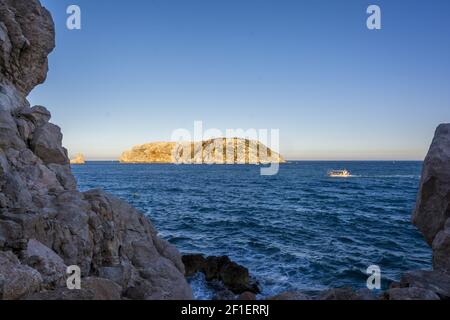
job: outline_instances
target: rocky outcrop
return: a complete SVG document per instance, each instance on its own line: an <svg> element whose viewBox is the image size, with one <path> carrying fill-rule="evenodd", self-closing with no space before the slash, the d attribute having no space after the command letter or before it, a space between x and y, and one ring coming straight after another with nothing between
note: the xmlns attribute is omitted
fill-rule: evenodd
<svg viewBox="0 0 450 320"><path fill-rule="evenodd" d="M242 294L248 292L256 294L261 292L257 284L250 276L248 269L232 261L226 256L217 257L213 256L205 257L200 254L191 254L189 255L183 255L182 260L186 270L185 275L189 277L199 272L203 273L207 281L217 280L222 282L225 288L235 294Z"/></svg>
<svg viewBox="0 0 450 320"><path fill-rule="evenodd" d="M85 164L85 160L84 155L80 154L79 154L77 155L76 156L76 157L70 160L70 164L75 165L81 165Z"/></svg>
<svg viewBox="0 0 450 320"><path fill-rule="evenodd" d="M0 83L0 109L10 109L19 106L24 106L28 105L25 98L35 86L44 82L46 78L48 67L47 55L52 51L55 46L55 34L53 21L48 11L40 5L39 1L33 0L0 0L0 72L1 76Z"/></svg>
<svg viewBox="0 0 450 320"><path fill-rule="evenodd" d="M440 300L439 296L434 293L433 291L419 288L411 287L412 288L394 288L387 291L384 295L384 300Z"/></svg>
<svg viewBox="0 0 450 320"><path fill-rule="evenodd" d="M434 269L450 273L450 124L442 124L437 129L432 143L424 162L420 188L418 195L416 208L412 218L413 222L423 234L427 242L432 246L433 252L433 263Z"/></svg>
<svg viewBox="0 0 450 320"><path fill-rule="evenodd" d="M286 161L277 153L271 150L258 141L235 138L229 139L219 138L201 142L185 143L166 142L158 143L150 143L134 147L129 151L125 151L120 158L120 162L125 163L160 163L205 164L257 164L282 163Z"/></svg>
<svg viewBox="0 0 450 320"><path fill-rule="evenodd" d="M158 237L155 229L146 217L128 204L100 190L95 190L83 193L76 190L76 184L70 168L67 152L62 146L62 131L55 125L50 123L50 113L42 106L29 107L23 99L33 87L44 80L47 68L47 55L54 46L53 22L47 11L35 0L0 0L0 69L1 73L0 144L0 299L192 299L192 292L184 277L184 267L177 249ZM65 287L67 266L79 265L82 275L82 290L69 290Z"/></svg>
<svg viewBox="0 0 450 320"><path fill-rule="evenodd" d="M311 291L307 292L299 291L289 291L278 294L278 295L267 298L267 300L335 300L339 301L360 300L376 300L379 298L373 293L367 289L354 290L354 288L344 287L342 288L335 288L329 289L322 291Z"/></svg>
<svg viewBox="0 0 450 320"><path fill-rule="evenodd" d="M0 299L8 300L19 299L31 294L39 291L43 282L42 275L36 270L20 262L16 255L11 252L6 252L0 251Z"/></svg>
<svg viewBox="0 0 450 320"><path fill-rule="evenodd" d="M438 295L441 299L446 300L450 300L450 275L435 270L427 271L420 270L418 271L413 271L405 273L402 277L400 283L400 288L418 288L432 291L433 292Z"/></svg>

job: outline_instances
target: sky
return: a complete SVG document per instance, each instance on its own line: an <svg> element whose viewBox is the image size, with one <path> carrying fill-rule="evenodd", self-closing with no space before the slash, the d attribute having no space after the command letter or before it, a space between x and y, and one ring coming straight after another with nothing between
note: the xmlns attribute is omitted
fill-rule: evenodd
<svg viewBox="0 0 450 320"><path fill-rule="evenodd" d="M450 121L450 1L391 0L387 1L335 0L129 0L125 1L89 0L40 0L54 17L58 44L49 58L49 71L47 81L28 96L32 105L44 105L53 113L52 121L63 128L64 142L71 156L82 152L88 160L112 160L134 145L155 141L169 141L174 130L181 128L193 130L195 121L203 121L204 128L231 129L279 129L281 154L286 158L294 160L423 160L437 124ZM381 8L381 30L368 30L366 8L374 3ZM67 30L67 6L75 4L81 8L81 30Z"/></svg>

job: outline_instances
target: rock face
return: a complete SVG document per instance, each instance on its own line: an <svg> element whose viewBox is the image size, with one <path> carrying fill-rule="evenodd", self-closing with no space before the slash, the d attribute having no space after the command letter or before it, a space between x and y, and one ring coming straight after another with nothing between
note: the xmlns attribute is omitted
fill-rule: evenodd
<svg viewBox="0 0 450 320"><path fill-rule="evenodd" d="M434 269L450 273L450 124L442 124L437 129L431 146L424 162L420 188L418 195L416 208L412 218L413 222L423 234L427 242L432 246L433 252L433 263Z"/></svg>
<svg viewBox="0 0 450 320"><path fill-rule="evenodd" d="M35 86L44 82L46 78L48 67L47 55L55 48L55 34L53 21L48 11L40 5L39 1L33 0L0 0L0 72L1 76L0 85L0 109L8 109L13 108L19 105L23 106L27 105L25 98Z"/></svg>
<svg viewBox="0 0 450 320"><path fill-rule="evenodd" d="M85 164L85 160L84 155L80 154L78 154L75 158L70 160L70 164L75 165L81 165Z"/></svg>
<svg viewBox="0 0 450 320"><path fill-rule="evenodd" d="M257 164L282 163L286 161L279 154L274 152L258 141L235 138L229 139L219 138L201 142L185 143L166 142L158 143L151 143L138 146L129 151L125 151L120 158L120 162L125 163L171 163L194 164Z"/></svg>
<svg viewBox="0 0 450 320"><path fill-rule="evenodd" d="M47 55L54 46L53 22L50 16L37 0L0 0L0 162L0 299L188 299L192 298L191 289L184 278L184 267L177 249L158 237L155 229L145 216L126 203L99 190L82 193L77 191L75 180L71 173L67 151L61 146L62 136L60 129L50 122L50 113L42 106L30 107L24 98L34 86L45 80L47 68ZM65 286L67 266L78 265L82 273L82 290L69 291Z"/></svg>
<svg viewBox="0 0 450 320"><path fill-rule="evenodd" d="M439 296L434 293L433 291L419 288L411 287L406 288L395 288L388 290L385 294L385 299L388 300L440 300Z"/></svg>

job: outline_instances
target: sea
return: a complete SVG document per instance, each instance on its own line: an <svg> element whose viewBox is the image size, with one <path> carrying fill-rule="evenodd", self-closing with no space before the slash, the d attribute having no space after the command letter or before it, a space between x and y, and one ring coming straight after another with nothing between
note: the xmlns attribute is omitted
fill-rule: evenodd
<svg viewBox="0 0 450 320"><path fill-rule="evenodd" d="M198 253L217 256L226 254L234 261L247 267L262 289L261 298L292 290L321 290L333 287L365 288L369 276L367 270L370 265L380 267L383 289L392 281L398 281L402 273L409 270L431 268L431 251L421 235L411 223L411 215L414 208L421 174L422 162L362 161L337 162L323 161L293 161L281 165L278 175L262 176L258 165L181 165L159 164L121 164L117 162L90 162L82 166L72 166L81 191L101 188L127 201L144 213L156 227L160 236L176 246L183 254ZM200 274L189 279L196 299L211 299L215 291ZM353 176L346 178L330 178L326 173L332 169L348 169Z"/></svg>

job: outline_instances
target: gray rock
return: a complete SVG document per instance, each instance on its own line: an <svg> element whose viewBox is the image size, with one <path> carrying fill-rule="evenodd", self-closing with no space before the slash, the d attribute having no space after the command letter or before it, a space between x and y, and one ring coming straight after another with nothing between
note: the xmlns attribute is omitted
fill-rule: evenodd
<svg viewBox="0 0 450 320"><path fill-rule="evenodd" d="M55 45L55 34L53 21L48 11L36 0L0 0L0 20L2 23L0 34L2 39L0 49L0 69L5 80L12 84L22 96L26 96L35 86L44 82L46 78L48 67L48 63L47 56L53 49Z"/></svg>
<svg viewBox="0 0 450 320"><path fill-rule="evenodd" d="M62 187L66 190L76 190L77 186L77 183L74 176L73 177L70 165L64 165L56 164L52 163L47 165L48 168L55 173L58 180Z"/></svg>
<svg viewBox="0 0 450 320"><path fill-rule="evenodd" d="M67 151L62 147L62 140L63 136L59 127L50 123L44 125L36 129L36 130L33 134L33 138L30 143L31 149L45 164L60 164L62 165L69 164L69 160L67 155Z"/></svg>
<svg viewBox="0 0 450 320"><path fill-rule="evenodd" d="M55 252L38 241L34 239L30 239L28 242L27 247L22 253L22 262L35 269L42 275L44 284L48 287L62 286L65 281L67 267L61 257L58 256Z"/></svg>
<svg viewBox="0 0 450 320"><path fill-rule="evenodd" d="M23 117L30 121L37 127L41 126L49 122L51 118L51 114L50 113L45 107L41 106L35 106L31 108L22 108L18 110L18 112L19 116Z"/></svg>
<svg viewBox="0 0 450 320"><path fill-rule="evenodd" d="M16 249L18 244L23 237L22 227L16 222L1 214L0 215L0 248L9 249L9 250Z"/></svg>
<svg viewBox="0 0 450 320"><path fill-rule="evenodd" d="M89 224L96 227L91 230L97 246L93 249L100 251L94 257L92 264L95 270L102 270L102 276L106 276L116 282L122 277L122 287L129 287L133 290L128 291L133 296L139 296L148 299L183 299L192 297L192 292L183 275L184 269L180 270L177 266L181 263L181 256L172 250L167 251L167 245L160 241L155 230L148 220L142 214L125 202L115 198L99 190L94 190L84 194L85 199L90 203L93 214L90 218ZM146 290L151 290L143 292L142 287Z"/></svg>
<svg viewBox="0 0 450 320"><path fill-rule="evenodd" d="M19 136L19 132L18 132L16 123L14 119L9 111L4 111L0 110L0 148L5 150L9 148L15 148L16 150L20 150L26 146L23 140Z"/></svg>
<svg viewBox="0 0 450 320"><path fill-rule="evenodd" d="M450 273L450 220L448 218L444 229L439 232L435 238L432 245L433 253L433 266L435 270L439 270L443 272Z"/></svg>
<svg viewBox="0 0 450 320"><path fill-rule="evenodd" d="M438 295L442 299L450 299L450 275L437 271L426 271L421 270L417 271L413 271L403 274L400 283L401 287L411 287L425 289L433 292Z"/></svg>
<svg viewBox="0 0 450 320"><path fill-rule="evenodd" d="M9 165L7 157L4 151L0 148L0 175L3 175L8 173L9 171Z"/></svg>
<svg viewBox="0 0 450 320"><path fill-rule="evenodd" d="M108 279L120 285L123 285L127 283L128 279L126 272L126 268L123 266L114 266L112 267L99 267L98 270L99 277L103 278Z"/></svg>
<svg viewBox="0 0 450 320"><path fill-rule="evenodd" d="M32 133L34 132L35 128L34 124L30 122L20 118L16 118L15 120L16 122L18 131L22 140L28 143L31 138L32 138Z"/></svg>
<svg viewBox="0 0 450 320"><path fill-rule="evenodd" d="M432 143L424 162L422 174L416 207L412 220L423 234L427 242L431 245L436 236L444 227L445 222L450 216L450 124L441 124L437 129Z"/></svg>
<svg viewBox="0 0 450 320"><path fill-rule="evenodd" d="M12 111L19 108L29 107L29 104L24 95L20 92L7 80L0 78L0 111ZM0 37L1 35L1 30L4 25L1 21L0 23ZM0 46L2 44L0 40ZM1 53L1 48L0 51ZM1 61L0 64L1 66Z"/></svg>
<svg viewBox="0 0 450 320"><path fill-rule="evenodd" d="M351 288L334 288L325 291L318 295L317 300L359 300L359 298L358 293Z"/></svg>
<svg viewBox="0 0 450 320"><path fill-rule="evenodd" d="M40 290L42 278L38 271L27 266L21 264L17 257L11 252L4 252L0 251L0 299L9 300L19 299Z"/></svg>
<svg viewBox="0 0 450 320"><path fill-rule="evenodd" d="M303 292L299 291L289 291L278 294L278 295L267 298L267 300L287 300L285 301L292 300L298 301L303 300L311 300L312 298L308 295Z"/></svg>
<svg viewBox="0 0 450 320"><path fill-rule="evenodd" d="M413 287L408 288L396 288L388 290L385 294L388 300L440 300L439 296L433 292L429 290Z"/></svg>
<svg viewBox="0 0 450 320"><path fill-rule="evenodd" d="M62 301L76 301L93 300L95 295L93 291L84 289L78 290L70 290L66 288L57 288L56 290L48 291L44 291L37 293L29 295L23 298L23 300L40 301L47 301L51 300Z"/></svg>
<svg viewBox="0 0 450 320"><path fill-rule="evenodd" d="M91 277L82 279L82 288L94 292L93 300L121 300L122 289L119 285L114 282L110 280L96 277Z"/></svg>

